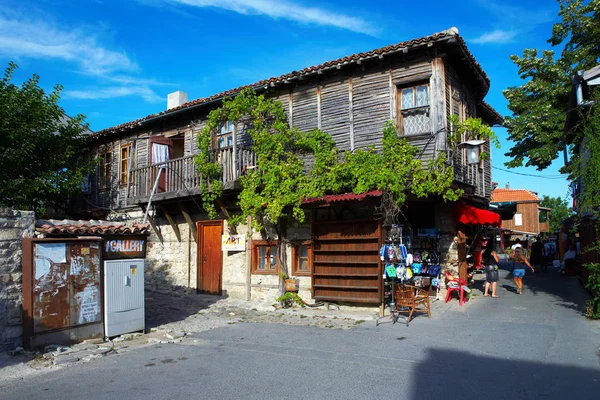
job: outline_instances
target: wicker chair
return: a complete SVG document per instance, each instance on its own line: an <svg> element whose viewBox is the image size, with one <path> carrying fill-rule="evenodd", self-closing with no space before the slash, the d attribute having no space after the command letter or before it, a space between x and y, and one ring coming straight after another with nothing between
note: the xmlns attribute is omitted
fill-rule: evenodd
<svg viewBox="0 0 600 400"><path fill-rule="evenodd" d="M417 312L427 312L429 319L431 316L430 310L429 293L425 290L409 285L396 284L394 296L396 309L395 310L395 314L404 313L408 313L406 322L407 326L411 320L414 313Z"/></svg>

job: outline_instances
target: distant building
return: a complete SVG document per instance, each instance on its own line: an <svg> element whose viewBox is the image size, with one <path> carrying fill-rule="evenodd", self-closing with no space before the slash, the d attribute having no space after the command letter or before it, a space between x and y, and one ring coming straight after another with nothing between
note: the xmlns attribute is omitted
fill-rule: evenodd
<svg viewBox="0 0 600 400"><path fill-rule="evenodd" d="M549 219L548 215L551 209L540 206L540 199L535 192L522 189L496 188L491 194L491 205L503 206L512 205L516 206L516 211L511 219L503 219L502 223L502 227L507 230L511 230L515 235L537 235L541 233L549 231ZM545 222L539 222L540 216L540 212L545 213L547 217Z"/></svg>

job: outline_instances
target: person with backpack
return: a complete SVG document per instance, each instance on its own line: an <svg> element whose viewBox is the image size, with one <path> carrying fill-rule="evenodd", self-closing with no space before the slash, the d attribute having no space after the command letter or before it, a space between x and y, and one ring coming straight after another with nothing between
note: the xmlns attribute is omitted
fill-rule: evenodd
<svg viewBox="0 0 600 400"><path fill-rule="evenodd" d="M525 275L525 266L529 267L534 274L535 270L531 265L528 260L522 247L516 247L511 253L511 257L514 263L513 275L513 279L516 285L518 290L518 294L522 294L523 286L523 278Z"/></svg>
<svg viewBox="0 0 600 400"><path fill-rule="evenodd" d="M491 285L492 292L491 297L496 298L500 297L496 294L497 290L497 284L499 280L498 264L499 258L495 250L494 250L492 241L488 241L487 245L482 257L485 263L486 279L484 290L484 296L487 297L489 296L489 290Z"/></svg>

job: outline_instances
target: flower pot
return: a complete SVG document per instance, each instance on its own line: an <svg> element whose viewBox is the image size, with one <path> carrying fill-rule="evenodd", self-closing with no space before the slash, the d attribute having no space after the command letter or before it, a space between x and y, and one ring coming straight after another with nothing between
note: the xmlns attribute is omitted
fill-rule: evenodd
<svg viewBox="0 0 600 400"><path fill-rule="evenodd" d="M298 283L296 279L287 279L284 281L285 285L285 291L288 292L298 292Z"/></svg>

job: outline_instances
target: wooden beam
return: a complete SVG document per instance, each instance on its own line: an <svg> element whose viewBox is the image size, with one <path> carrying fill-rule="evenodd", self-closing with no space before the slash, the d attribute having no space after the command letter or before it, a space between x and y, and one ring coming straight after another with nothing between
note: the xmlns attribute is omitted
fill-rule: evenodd
<svg viewBox="0 0 600 400"><path fill-rule="evenodd" d="M150 224L154 232L159 239L161 243L165 243L163 237L154 220L149 214L148 216L148 221ZM144 214L146 213L147 207L146 205L140 205Z"/></svg>
<svg viewBox="0 0 600 400"><path fill-rule="evenodd" d="M189 228L193 235L194 240L197 244L197 234L196 225L192 219L190 214L187 208L183 203L179 202L178 201L178 206L182 213L185 219L188 224Z"/></svg>
<svg viewBox="0 0 600 400"><path fill-rule="evenodd" d="M352 77L351 75L348 79L349 85L349 123L350 145L350 150L354 152L354 128L353 105L353 90Z"/></svg>
<svg viewBox="0 0 600 400"><path fill-rule="evenodd" d="M169 214L165 208L161 206L160 208L173 230L177 238L178 242L181 242L181 234L178 226L171 215Z"/></svg>
<svg viewBox="0 0 600 400"><path fill-rule="evenodd" d="M464 232L465 226L459 223L458 228L458 241L457 246L458 256L459 278L467 280L467 271L466 248L466 235Z"/></svg>

